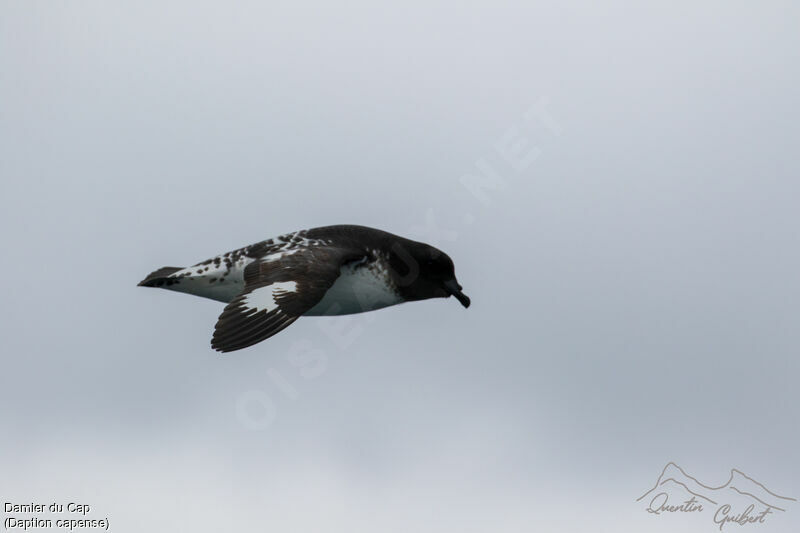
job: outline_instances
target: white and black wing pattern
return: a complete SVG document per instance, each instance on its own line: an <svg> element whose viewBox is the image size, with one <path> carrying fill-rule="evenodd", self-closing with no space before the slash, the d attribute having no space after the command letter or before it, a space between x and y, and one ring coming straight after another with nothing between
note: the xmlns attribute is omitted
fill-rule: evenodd
<svg viewBox="0 0 800 533"><path fill-rule="evenodd" d="M315 246L294 249L289 253L274 254L263 257L249 264L244 270L244 290L228 304L218 320L211 343L213 349L222 352L235 351L258 343L286 328L320 301L339 276L341 265L364 258L363 252L324 246Z"/></svg>

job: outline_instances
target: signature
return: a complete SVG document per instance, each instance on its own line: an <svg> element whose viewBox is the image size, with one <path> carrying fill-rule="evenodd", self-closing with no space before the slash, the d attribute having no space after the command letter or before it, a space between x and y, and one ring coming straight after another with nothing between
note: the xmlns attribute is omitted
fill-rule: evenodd
<svg viewBox="0 0 800 533"><path fill-rule="evenodd" d="M706 485L688 474L679 466L673 462L669 462L664 468L654 486L635 501L646 501L645 509L649 514L658 515L669 513L699 514L707 509L714 510L712 519L722 532L727 524L736 524L741 526L766 523L767 518L778 512L783 513L796 499L780 495L770 490L766 486L737 469L732 469L726 483L717 487Z"/></svg>

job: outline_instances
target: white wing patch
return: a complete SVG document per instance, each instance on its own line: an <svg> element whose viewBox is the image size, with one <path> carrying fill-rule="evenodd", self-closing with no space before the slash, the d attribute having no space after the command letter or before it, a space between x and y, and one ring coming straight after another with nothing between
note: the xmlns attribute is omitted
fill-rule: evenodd
<svg viewBox="0 0 800 533"><path fill-rule="evenodd" d="M278 308L278 304L275 299L275 296L287 292L296 292L297 288L297 283L291 280L286 282L276 282L266 286L255 289L246 295L243 300L243 304L246 308L255 310L257 312L264 310L271 312Z"/></svg>

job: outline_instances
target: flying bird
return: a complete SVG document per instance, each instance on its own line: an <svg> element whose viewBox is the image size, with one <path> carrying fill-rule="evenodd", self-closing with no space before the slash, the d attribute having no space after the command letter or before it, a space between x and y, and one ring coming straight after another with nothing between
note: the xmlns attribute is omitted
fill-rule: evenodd
<svg viewBox="0 0 800 533"><path fill-rule="evenodd" d="M454 296L466 309L471 304L455 277L453 262L448 255L432 246L368 227L352 225L335 225L299 231L259 242L212 258L190 267L163 267L148 275L138 286L157 287L222 301L228 304L217 321L211 343L212 348L221 352L230 352L251 346L272 336L290 325L301 316L326 316L359 313L411 301Z"/></svg>

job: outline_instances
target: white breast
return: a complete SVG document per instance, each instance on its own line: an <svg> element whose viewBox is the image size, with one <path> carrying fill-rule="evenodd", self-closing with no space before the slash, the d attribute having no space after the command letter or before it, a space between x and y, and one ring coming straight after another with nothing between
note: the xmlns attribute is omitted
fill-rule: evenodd
<svg viewBox="0 0 800 533"><path fill-rule="evenodd" d="M384 270L378 265L353 264L342 267L340 275L336 281L326 293L321 301L303 315L310 316L324 316L353 314L378 309L399 303L403 301L394 289L387 281L387 277Z"/></svg>

